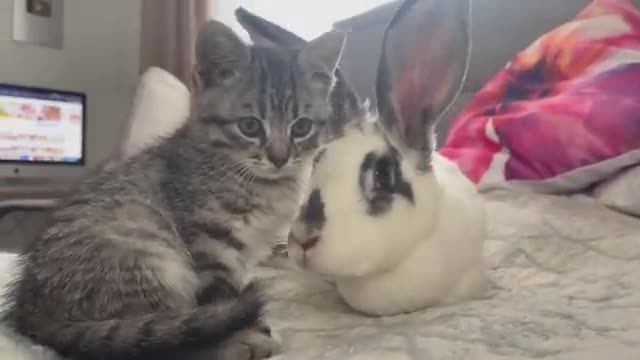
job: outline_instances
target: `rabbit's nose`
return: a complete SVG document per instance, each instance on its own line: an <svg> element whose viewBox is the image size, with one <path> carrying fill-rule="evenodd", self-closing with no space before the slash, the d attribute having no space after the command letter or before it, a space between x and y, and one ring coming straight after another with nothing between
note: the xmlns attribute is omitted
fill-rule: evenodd
<svg viewBox="0 0 640 360"><path fill-rule="evenodd" d="M312 248L317 244L319 240L319 236L315 236L301 242L300 244L303 250L306 251Z"/></svg>

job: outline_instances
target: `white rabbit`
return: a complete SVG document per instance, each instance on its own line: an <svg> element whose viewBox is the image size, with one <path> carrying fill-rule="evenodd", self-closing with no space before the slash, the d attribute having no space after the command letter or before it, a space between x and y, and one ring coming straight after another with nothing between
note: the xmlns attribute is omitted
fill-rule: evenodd
<svg viewBox="0 0 640 360"><path fill-rule="evenodd" d="M318 159L311 182L310 194L291 230L288 245L289 257L303 268L335 280L339 292L353 308L370 315L389 315L413 311L434 305L447 304L480 297L486 293L487 279L483 256L483 248L486 232L484 205L474 186L453 163L434 152L434 128L437 119L459 93L468 66L470 39L469 30L470 0L415 0L402 3L385 32L376 85L377 114L371 114L372 122L363 121L347 129L343 137L328 145Z"/></svg>

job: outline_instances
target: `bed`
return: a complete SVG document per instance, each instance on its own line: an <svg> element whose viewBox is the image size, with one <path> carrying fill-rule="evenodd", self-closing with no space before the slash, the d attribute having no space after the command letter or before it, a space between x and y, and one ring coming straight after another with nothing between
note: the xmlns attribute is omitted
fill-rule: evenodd
<svg viewBox="0 0 640 360"><path fill-rule="evenodd" d="M587 196L547 196L501 189L486 195L487 210L490 215L490 234L486 252L491 275L491 290L487 299L443 308L434 308L408 315L378 319L359 316L343 306L330 285L321 281L301 280L293 273L274 270L269 271L275 289L273 311L278 331L284 338L289 352L279 359L528 359L547 357L558 359L632 359L640 351L640 221L606 208Z"/></svg>
<svg viewBox="0 0 640 360"><path fill-rule="evenodd" d="M485 194L490 234L486 250L491 279L491 290L487 299L387 318L371 318L353 312L341 302L331 284L312 275L300 273L281 260L264 266L259 273L270 289L269 316L276 334L283 341L286 351L275 359L281 360L412 359L428 360L481 359L528 359L549 358L561 360L616 359L637 359L640 352L640 220L607 208L591 197L584 195L562 196L536 194L514 190L495 190ZM4 331L0 337L0 359L57 359L52 354ZM7 281L14 255L0 255L3 281Z"/></svg>

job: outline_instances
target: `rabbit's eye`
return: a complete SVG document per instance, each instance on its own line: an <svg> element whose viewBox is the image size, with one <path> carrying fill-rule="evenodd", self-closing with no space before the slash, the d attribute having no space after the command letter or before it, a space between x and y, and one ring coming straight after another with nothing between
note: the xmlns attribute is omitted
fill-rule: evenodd
<svg viewBox="0 0 640 360"><path fill-rule="evenodd" d="M415 204L413 190L411 184L403 177L403 173L401 167L401 160L398 155L397 151L392 150L385 154L379 155L372 151L365 156L360 166L359 184L361 192L366 203L368 213L373 216L381 216L389 210L397 197L403 198L412 204Z"/></svg>
<svg viewBox="0 0 640 360"><path fill-rule="evenodd" d="M411 203L415 204L412 186L403 176L399 157L397 156L397 152L392 151L383 155L379 155L372 151L366 155L360 166L360 170L359 181L360 189L368 207L368 214L375 216L380 216L386 213L391 207L397 195L404 198Z"/></svg>
<svg viewBox="0 0 640 360"><path fill-rule="evenodd" d="M394 181L393 164L388 158L384 157L377 160L375 165L374 172L374 191L381 192L386 192L390 193L394 191Z"/></svg>

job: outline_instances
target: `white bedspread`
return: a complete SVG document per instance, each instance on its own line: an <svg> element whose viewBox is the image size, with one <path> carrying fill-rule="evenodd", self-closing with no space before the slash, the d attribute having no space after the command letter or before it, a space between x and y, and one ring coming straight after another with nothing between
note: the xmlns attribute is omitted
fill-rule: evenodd
<svg viewBox="0 0 640 360"><path fill-rule="evenodd" d="M640 359L640 221L604 208L586 196L560 197L515 193L504 191L486 196L490 223L490 238L485 248L493 286L488 299L444 308L433 308L418 313L386 318L368 318L352 312L339 299L330 284L307 275L272 267L261 272L271 287L272 302L270 312L274 329L285 344L286 352L276 358L280 360L301 359L362 360L429 359L447 360L462 359L534 359L545 357L562 360L608 359L613 360ZM20 359L2 354L3 341L0 337L0 359Z"/></svg>

